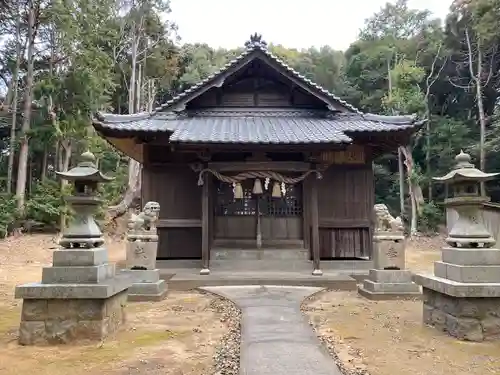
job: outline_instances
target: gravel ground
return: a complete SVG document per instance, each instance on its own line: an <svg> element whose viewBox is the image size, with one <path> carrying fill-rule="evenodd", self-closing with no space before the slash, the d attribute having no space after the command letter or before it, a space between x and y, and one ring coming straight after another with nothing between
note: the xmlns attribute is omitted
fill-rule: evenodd
<svg viewBox="0 0 500 375"><path fill-rule="evenodd" d="M240 367L240 353L241 331L240 327L241 317L241 310L231 301L218 296L211 303L209 307L222 314L221 322L225 322L228 326L229 330L223 337L217 348L214 357L214 364L213 375L238 375Z"/></svg>
<svg viewBox="0 0 500 375"><path fill-rule="evenodd" d="M330 354L341 371L345 375L370 375L367 369L362 366L358 366L353 363L346 363L341 359L336 351L335 346L335 342L333 338L327 335L322 334L318 331L318 327L323 322L317 321L313 321L309 318L309 323L322 343L327 349ZM305 299L301 305L301 310L303 314L307 317L307 312L315 309L308 306L307 307L308 303L318 298L319 296L327 291L326 290L319 293L313 295Z"/></svg>

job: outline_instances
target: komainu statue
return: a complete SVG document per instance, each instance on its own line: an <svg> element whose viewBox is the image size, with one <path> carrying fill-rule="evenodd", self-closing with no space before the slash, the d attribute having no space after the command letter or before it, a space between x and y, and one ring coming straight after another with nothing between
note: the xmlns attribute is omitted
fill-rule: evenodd
<svg viewBox="0 0 500 375"><path fill-rule="evenodd" d="M156 232L156 222L159 216L160 206L158 202L147 202L144 207L142 212L136 215L132 213L130 218L128 222L128 230L131 232Z"/></svg>
<svg viewBox="0 0 500 375"><path fill-rule="evenodd" d="M389 212L388 207L384 204L374 204L375 224L376 222L375 229L376 231L391 232L404 232L404 227L401 218L399 217L394 218Z"/></svg>

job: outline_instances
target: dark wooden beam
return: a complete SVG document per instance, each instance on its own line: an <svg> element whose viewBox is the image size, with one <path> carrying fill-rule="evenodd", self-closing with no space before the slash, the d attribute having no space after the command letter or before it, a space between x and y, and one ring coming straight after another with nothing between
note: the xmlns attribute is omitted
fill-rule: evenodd
<svg viewBox="0 0 500 375"><path fill-rule="evenodd" d="M310 169L310 164L303 162L261 162L244 161L240 162L214 162L208 163L208 168L223 172L257 171L291 171L304 172Z"/></svg>
<svg viewBox="0 0 500 375"><path fill-rule="evenodd" d="M160 228L198 228L202 226L202 224L201 220L195 219L162 219L157 221L157 227Z"/></svg>
<svg viewBox="0 0 500 375"><path fill-rule="evenodd" d="M311 236L311 229L310 231L311 226L310 219L311 218L310 211L310 178L306 178L302 184L302 191L303 213L303 232L304 244L305 248L309 249L309 254L312 259L312 252L310 234Z"/></svg>
<svg viewBox="0 0 500 375"><path fill-rule="evenodd" d="M210 246L210 188L212 180L211 179L212 175L208 173L204 173L203 178L204 180L202 188L202 269L200 272L201 275L206 275L210 274L209 268Z"/></svg>
<svg viewBox="0 0 500 375"><path fill-rule="evenodd" d="M318 198L317 177L313 174L309 176L310 180L310 205L309 210L310 214L311 236L311 241L313 257L313 275L322 275L322 271L320 269L320 250L319 227L319 221ZM316 168L315 164L312 168Z"/></svg>
<svg viewBox="0 0 500 375"><path fill-rule="evenodd" d="M371 224L370 220L366 219L367 220L361 219L360 220L354 219L331 219L319 218L319 227L322 228L329 228L329 229L333 228L337 229L346 228L370 228Z"/></svg>

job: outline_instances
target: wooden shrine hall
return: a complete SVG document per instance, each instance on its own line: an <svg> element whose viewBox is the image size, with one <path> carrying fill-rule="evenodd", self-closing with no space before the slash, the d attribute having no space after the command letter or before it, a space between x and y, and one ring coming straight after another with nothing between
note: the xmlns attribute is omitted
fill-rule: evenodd
<svg viewBox="0 0 500 375"><path fill-rule="evenodd" d="M413 116L384 116L364 113L301 75L269 51L259 36L254 35L242 53L217 72L169 100L153 111L128 115L98 114L94 122L95 129L116 148L142 164L142 202L155 201L160 203L158 260L198 259L202 273L209 273L210 261L220 249L233 253L246 250L299 249L306 252L313 271L320 275L320 262L341 259L370 259L372 252L374 189L373 158L380 154L395 151L398 146L408 144L411 136L422 124Z"/></svg>

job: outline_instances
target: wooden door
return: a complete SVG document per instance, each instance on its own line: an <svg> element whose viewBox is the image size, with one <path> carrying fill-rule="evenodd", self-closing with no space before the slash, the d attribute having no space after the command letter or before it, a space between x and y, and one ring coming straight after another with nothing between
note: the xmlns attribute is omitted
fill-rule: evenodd
<svg viewBox="0 0 500 375"><path fill-rule="evenodd" d="M302 240L303 236L302 209L302 189L301 184L285 185L285 193L282 198L272 198L272 186L267 186L263 183L264 192L259 198L252 194L254 180L249 179L242 182L243 194L243 199L235 199L232 185L216 181L215 186L216 196L215 213L215 238L216 244L227 244L237 246L246 245L255 246L257 234L257 207L260 215L261 231L263 246L277 246Z"/></svg>

